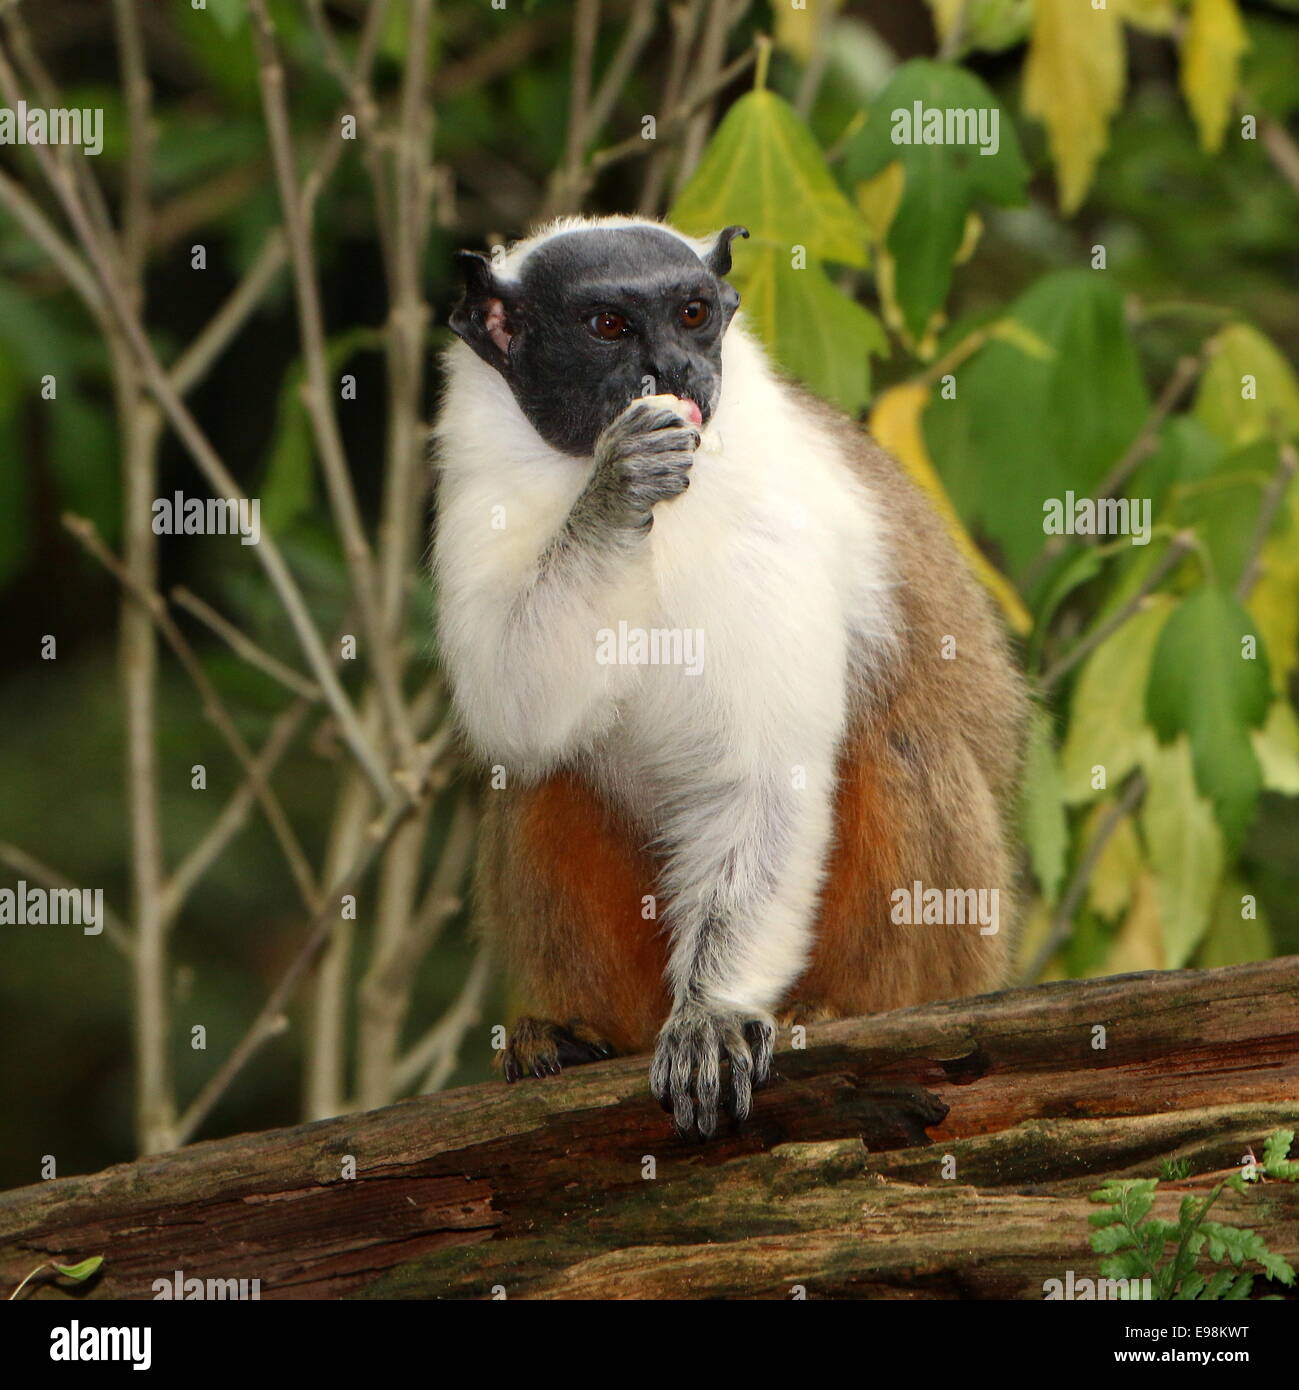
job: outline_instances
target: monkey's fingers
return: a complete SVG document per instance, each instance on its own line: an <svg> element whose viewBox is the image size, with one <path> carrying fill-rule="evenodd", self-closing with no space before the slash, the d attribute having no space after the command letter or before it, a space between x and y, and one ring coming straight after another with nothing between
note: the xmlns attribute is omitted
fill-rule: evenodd
<svg viewBox="0 0 1299 1390"><path fill-rule="evenodd" d="M776 1031L774 1022L768 1019L753 1019L745 1024L745 1035L753 1060L753 1085L756 1090L766 1085L774 1078L773 1060Z"/></svg>
<svg viewBox="0 0 1299 1390"><path fill-rule="evenodd" d="M500 1060L506 1082L514 1082L527 1075L542 1077L559 1074L563 1068L606 1059L614 1055L614 1049L581 1020L572 1019L565 1025L542 1019L523 1017L515 1022Z"/></svg>

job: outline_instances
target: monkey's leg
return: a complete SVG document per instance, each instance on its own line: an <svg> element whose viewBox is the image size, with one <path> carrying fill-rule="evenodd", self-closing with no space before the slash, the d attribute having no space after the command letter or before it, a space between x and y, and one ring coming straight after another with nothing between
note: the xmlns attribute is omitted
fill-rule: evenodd
<svg viewBox="0 0 1299 1390"><path fill-rule="evenodd" d="M641 836L611 810L582 777L563 772L531 786L487 792L476 891L480 920L504 966L523 1015L513 1025L502 1061L506 1077L552 1074L561 1067L648 1048L669 1009L664 975L668 949L653 907L657 866L639 847Z"/></svg>
<svg viewBox="0 0 1299 1390"><path fill-rule="evenodd" d="M513 1082L527 1075L539 1077L558 1074L563 1068L606 1059L615 1055L614 1049L589 1025L578 1019L569 1019L565 1025L524 1015L514 1021L506 1045L499 1058L506 1082Z"/></svg>

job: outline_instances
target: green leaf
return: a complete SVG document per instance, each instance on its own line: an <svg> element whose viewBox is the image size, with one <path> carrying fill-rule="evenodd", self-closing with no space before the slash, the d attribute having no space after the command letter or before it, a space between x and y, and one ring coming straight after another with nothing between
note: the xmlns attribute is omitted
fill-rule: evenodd
<svg viewBox="0 0 1299 1390"><path fill-rule="evenodd" d="M1211 805L1196 790L1190 749L1184 737L1162 748L1149 736L1143 761L1149 787L1141 809L1141 824L1151 866L1156 875L1156 892L1163 929L1167 969L1187 964L1205 934L1224 865L1223 839Z"/></svg>
<svg viewBox="0 0 1299 1390"><path fill-rule="evenodd" d="M263 479L258 491L262 504L262 522L272 534L277 534L313 506L315 499L315 452L314 437L300 393L304 376L303 364L299 361L289 366L280 389L275 432ZM327 344L328 368L332 379L358 352L376 350L381 346L381 336L372 328L361 326L336 335Z"/></svg>
<svg viewBox="0 0 1299 1390"><path fill-rule="evenodd" d="M1299 1181L1299 1160L1292 1160L1287 1156L1295 1140L1296 1132L1293 1128L1274 1131L1265 1141L1262 1168L1267 1175L1289 1181Z"/></svg>
<svg viewBox="0 0 1299 1390"><path fill-rule="evenodd" d="M765 89L750 92L732 105L707 147L695 173L673 206L669 221L690 235L707 236L730 224L744 224L756 242L769 244L788 254L794 246L804 246L812 259L864 266L866 229L858 212L834 183L817 142L791 106L775 93Z"/></svg>
<svg viewBox="0 0 1299 1390"><path fill-rule="evenodd" d="M18 406L20 399L20 383L18 374L7 355L0 351L0 457L7 461L0 468L0 589L17 572L26 555L28 541L27 516L27 469L16 464L19 457Z"/></svg>
<svg viewBox="0 0 1299 1390"><path fill-rule="evenodd" d="M1009 317L1052 349L1049 356L1026 352L1021 341L998 335L958 371L955 400L936 399L923 418L927 444L960 515L1004 548L1011 573L1019 571L1044 546L1044 504L1063 501L1067 492L1088 496L1138 433L1148 409L1148 395L1125 320L1121 296L1111 281L1090 271L1064 271L1041 278L1011 308Z"/></svg>
<svg viewBox="0 0 1299 1390"><path fill-rule="evenodd" d="M103 1256L90 1257L72 1265L63 1265L56 1262L51 1262L56 1270L62 1275L77 1282L83 1282L95 1273L101 1266L103 1262Z"/></svg>
<svg viewBox="0 0 1299 1390"><path fill-rule="evenodd" d="M1112 1279L1127 1279L1142 1278L1147 1276L1149 1268L1146 1258L1140 1251L1129 1250L1108 1257L1101 1264L1101 1271L1104 1277Z"/></svg>
<svg viewBox="0 0 1299 1390"><path fill-rule="evenodd" d="M1095 546L1087 546L1068 553L1055 563L1035 604L1035 624L1029 651L1027 664L1033 669L1041 664L1042 647L1048 634L1051 621L1057 609L1072 592L1098 575L1103 567L1103 558Z"/></svg>
<svg viewBox="0 0 1299 1390"><path fill-rule="evenodd" d="M1022 42L1028 32L1032 14L1032 0L929 0L940 39L946 41L951 30L956 27L960 54L973 50L1000 51Z"/></svg>
<svg viewBox="0 0 1299 1390"><path fill-rule="evenodd" d="M1094 1231L1090 1238L1091 1249L1099 1254L1110 1254L1136 1246L1136 1237L1120 1222Z"/></svg>
<svg viewBox="0 0 1299 1390"><path fill-rule="evenodd" d="M245 0L207 0L207 7L223 33L229 35L236 33L243 25L247 10Z"/></svg>
<svg viewBox="0 0 1299 1390"><path fill-rule="evenodd" d="M1200 944L1195 960L1197 968L1214 968L1243 963L1270 959L1274 953L1273 944L1267 921L1260 908L1256 905L1254 918L1242 917L1242 898L1247 891L1244 881L1230 877L1218 894L1207 933Z"/></svg>
<svg viewBox="0 0 1299 1390"><path fill-rule="evenodd" d="M887 352L887 342L877 319L852 299L838 291L815 262L794 269L786 253L768 245L744 251L731 278L741 293L745 316L781 366L815 392L850 414L856 414L870 401L870 355Z"/></svg>
<svg viewBox="0 0 1299 1390"><path fill-rule="evenodd" d="M1115 790L1152 744L1145 716L1146 691L1157 639L1175 604L1165 595L1153 595L1147 605L1121 626L1086 659L1072 695L1069 725L1061 756L1066 801L1071 805L1094 800L1100 793L1091 786L1093 766L1105 767L1107 789Z"/></svg>
<svg viewBox="0 0 1299 1390"><path fill-rule="evenodd" d="M116 544L121 524L121 506L117 456L118 444L111 417L98 408L85 396L68 391L66 398L61 386L58 407L51 415L52 447L49 454L50 468L58 482L60 505L93 520L102 537L110 546Z"/></svg>
<svg viewBox="0 0 1299 1390"><path fill-rule="evenodd" d="M866 122L845 148L842 175L854 189L898 160L904 171L903 195L888 230L887 244L896 266L895 294L914 337L923 337L933 314L944 306L950 287L954 261L964 238L967 216L979 204L1015 205L1024 202L1028 172L1013 124L984 83L971 72L951 64L915 59L901 66L869 109ZM917 102L922 113L962 112L984 119L989 136L992 119L996 121L996 146L990 139L986 149L968 138L962 143L922 143L924 122L916 129ZM972 123L961 135L977 138L979 127Z"/></svg>
<svg viewBox="0 0 1299 1390"><path fill-rule="evenodd" d="M1270 688L1265 654L1260 645L1254 658L1244 656L1241 638L1255 636L1253 621L1235 597L1220 587L1204 586L1185 599L1165 625L1157 643L1147 691L1147 713L1161 741L1168 742L1184 732L1191 742L1196 784L1210 799L1229 844L1239 844L1248 826L1262 785L1249 731L1262 725L1268 709Z"/></svg>
<svg viewBox="0 0 1299 1390"><path fill-rule="evenodd" d="M1202 377L1193 415L1223 444L1232 450L1279 433L1288 437L1299 433L1299 382L1284 356L1266 337L1245 323L1232 323L1212 338L1210 362Z"/></svg>
<svg viewBox="0 0 1299 1390"><path fill-rule="evenodd" d="M1207 1301L1216 1300L1230 1296L1228 1291L1239 1278L1252 1279L1250 1275L1238 1276L1230 1269L1223 1269L1213 1273L1208 1280L1200 1296L1200 1301Z"/></svg>
<svg viewBox="0 0 1299 1390"><path fill-rule="evenodd" d="M1031 717L1026 761L1022 810L1023 830L1033 871L1047 901L1054 904L1064 876L1069 836L1064 804L1064 784L1056 751L1050 717L1042 710L1035 707Z"/></svg>

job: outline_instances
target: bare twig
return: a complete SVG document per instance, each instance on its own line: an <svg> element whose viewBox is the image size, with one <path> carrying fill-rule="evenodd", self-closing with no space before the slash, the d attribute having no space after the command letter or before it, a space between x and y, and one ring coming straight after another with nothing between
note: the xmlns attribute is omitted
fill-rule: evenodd
<svg viewBox="0 0 1299 1390"><path fill-rule="evenodd" d="M1247 557L1236 587L1237 596L1242 602L1249 596L1261 574L1262 553L1286 492L1299 466L1299 455L1291 441L1284 440L1279 443L1278 465L1263 495L1247 552Z"/></svg>
<svg viewBox="0 0 1299 1390"><path fill-rule="evenodd" d="M492 970L490 950L483 944L478 952L458 997L448 1010L400 1060L394 1071L394 1095L402 1095L423 1075L418 1090L426 1094L440 1090L458 1066L461 1046L469 1030L480 1021Z"/></svg>
<svg viewBox="0 0 1299 1390"><path fill-rule="evenodd" d="M1280 123L1270 118L1264 117L1259 124L1264 149L1274 166L1294 193L1299 197L1299 146Z"/></svg>
<svg viewBox="0 0 1299 1390"><path fill-rule="evenodd" d="M660 108L664 113L676 111L679 105L688 62L703 14L704 0L686 0L686 3L672 5L669 10L672 38ZM639 211L645 216L656 216L661 210L667 165L667 151L656 145L646 168L639 201Z"/></svg>
<svg viewBox="0 0 1299 1390"><path fill-rule="evenodd" d="M239 501L244 495L186 406L159 361L139 319L116 278L110 251L103 245L74 185L42 145L35 148L47 176L89 259L114 318L140 364L145 382L198 466L218 495ZM390 784L382 763L362 737L354 711L335 674L299 590L271 537L264 533L256 552L287 614L326 699L337 718L344 738L378 790L386 796ZM0 51L0 83L12 103L21 99L11 68Z"/></svg>
<svg viewBox="0 0 1299 1390"><path fill-rule="evenodd" d="M231 294L172 366L169 374L173 387L179 395L185 395L203 378L251 317L287 260L286 246L282 231L277 229L271 233Z"/></svg>
<svg viewBox="0 0 1299 1390"><path fill-rule="evenodd" d="M310 702L299 699L276 717L261 750L254 759L252 771L232 794L212 824L190 851L173 869L164 887L163 912L168 922L173 921L195 886L246 822L259 786L266 784L296 735L310 706Z"/></svg>
<svg viewBox="0 0 1299 1390"><path fill-rule="evenodd" d="M713 97L700 97L713 89L725 66L725 48L729 31L747 11L749 0L741 0L732 6L731 0L711 0L700 44L691 68L692 78L685 102L696 109L686 131L674 178L674 195L679 195L695 169L712 125Z"/></svg>
<svg viewBox="0 0 1299 1390"><path fill-rule="evenodd" d="M81 886L14 845L0 841L0 861L15 872L53 889L77 891ZM113 946L129 959L133 955L134 945L129 928L111 908L105 907L103 915L104 934Z"/></svg>
<svg viewBox="0 0 1299 1390"><path fill-rule="evenodd" d="M391 734L404 760L414 745L391 648L381 621L373 558L359 513L330 389L324 322L311 245L311 234L297 181L282 67L275 42L275 32L264 0L249 0L262 94L294 279L305 368L304 396L361 623L368 646L367 653Z"/></svg>
<svg viewBox="0 0 1299 1390"><path fill-rule="evenodd" d="M1092 499L1098 501L1111 497L1122 489L1140 464L1156 450L1164 423L1179 404L1204 367L1204 359L1202 355L1182 356L1132 442L1093 491ZM1066 549L1074 538L1062 534L1050 537L1027 568L1021 581L1021 589L1030 589L1055 559ZM1091 534L1076 538L1088 543L1096 540Z"/></svg>
<svg viewBox="0 0 1299 1390"><path fill-rule="evenodd" d="M1075 916L1097 865L1109 841L1125 817L1134 810L1145 794L1146 782L1145 775L1139 772L1130 779L1121 796L1107 809L1077 867L1064 896L1054 914L1049 932L1024 974L1023 984L1035 984L1055 954L1072 936Z"/></svg>
<svg viewBox="0 0 1299 1390"><path fill-rule="evenodd" d="M1148 573L1136 593L1106 621L1098 625L1084 638L1039 677L1037 683L1040 691L1045 694L1066 674L1146 605L1147 599L1189 551L1195 548L1196 540L1193 532L1183 531L1174 535L1164 554Z"/></svg>
<svg viewBox="0 0 1299 1390"><path fill-rule="evenodd" d="M236 654L305 700L315 702L322 698L319 686L299 674L260 647L244 633L184 586L175 586L171 592L172 601L203 623L226 642Z"/></svg>
<svg viewBox="0 0 1299 1390"><path fill-rule="evenodd" d="M80 542L84 549L108 569L164 636L200 694L205 714L217 728L254 786L255 793L277 838L304 901L310 911L319 907L319 891L305 854L276 795L260 774L258 765L188 641L171 618L164 600L156 591L146 589L103 543L91 521L70 515L64 518L65 528ZM159 901L161 905L162 888L159 884Z"/></svg>
<svg viewBox="0 0 1299 1390"><path fill-rule="evenodd" d="M692 117L697 113L701 106L710 102L723 90L755 63L759 51L756 44L733 60L707 84L675 110L658 130L655 141L648 141L637 135L594 153L588 163L585 176L590 180L613 164L645 152L657 144L670 142L688 131Z"/></svg>
<svg viewBox="0 0 1299 1390"><path fill-rule="evenodd" d="M47 254L90 311L92 316L101 327L105 326L108 310L94 276L72 246L66 241L22 187L0 169L0 202L38 246Z"/></svg>
<svg viewBox="0 0 1299 1390"><path fill-rule="evenodd" d="M178 1144L188 1142L239 1073L268 1037L303 979L331 939L341 897L351 891L390 841L393 834L431 789L433 765L439 750L430 744L417 749L409 777L403 780L401 793L390 803L380 822L370 828L364 848L348 868L330 885L323 896L326 906L311 921L307 938L238 1044L181 1116L176 1127Z"/></svg>

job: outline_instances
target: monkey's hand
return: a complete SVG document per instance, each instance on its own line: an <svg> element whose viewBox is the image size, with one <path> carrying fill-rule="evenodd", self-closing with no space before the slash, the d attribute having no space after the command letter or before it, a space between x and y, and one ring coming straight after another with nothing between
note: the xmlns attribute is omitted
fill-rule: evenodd
<svg viewBox="0 0 1299 1390"><path fill-rule="evenodd" d="M742 1010L729 1005L689 1001L677 1005L659 1033L650 1075L651 1090L664 1109L672 1113L677 1131L685 1136L696 1130L701 1138L710 1138L717 1129L722 1081L721 1062L729 1061L729 1091L726 1108L737 1121L749 1115L753 1090L765 1084L771 1077L775 1030L774 1019L763 1010Z"/></svg>
<svg viewBox="0 0 1299 1390"><path fill-rule="evenodd" d="M595 469L583 500L585 508L618 526L635 530L648 530L653 523L653 508L657 503L677 497L689 487L692 462L701 437L699 430L657 397L635 400L600 434L595 451Z"/></svg>

